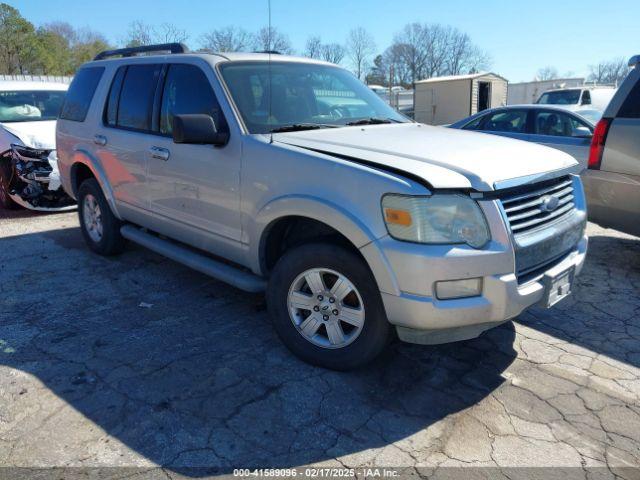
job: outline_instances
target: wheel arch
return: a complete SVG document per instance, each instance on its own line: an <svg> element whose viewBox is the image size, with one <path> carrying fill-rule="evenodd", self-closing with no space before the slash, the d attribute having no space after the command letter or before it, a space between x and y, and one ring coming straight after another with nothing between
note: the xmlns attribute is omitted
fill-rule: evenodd
<svg viewBox="0 0 640 480"><path fill-rule="evenodd" d="M381 291L388 292L399 292L397 281L382 250L378 248L363 248L385 235L386 231L377 233L366 225L362 219L338 205L324 199L302 195L291 195L274 200L263 207L256 216L250 237L251 257L254 261L253 269L257 273L268 276L276 261L288 248L318 240L341 244L357 253L369 267ZM281 246L283 250L277 253L274 261L274 245L278 246L287 230L296 225L305 232L296 238L304 241Z"/></svg>
<svg viewBox="0 0 640 480"><path fill-rule="evenodd" d="M122 219L119 213L116 205L114 192L109 183L106 174L99 161L93 158L89 152L79 149L74 152L69 171L70 190L74 198L77 198L78 190L81 183L88 178L95 178L99 185L113 213L118 219Z"/></svg>

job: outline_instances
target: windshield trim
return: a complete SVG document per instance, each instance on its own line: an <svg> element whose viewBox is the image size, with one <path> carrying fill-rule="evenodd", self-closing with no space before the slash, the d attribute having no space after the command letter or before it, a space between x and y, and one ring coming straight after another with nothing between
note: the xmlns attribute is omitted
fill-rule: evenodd
<svg viewBox="0 0 640 480"><path fill-rule="evenodd" d="M268 64L268 61L260 60L225 60L215 63L214 70L217 78L224 91L228 104L230 105L237 122L240 127L242 135L261 136L268 136L273 134L272 132L258 133L252 133L247 126L241 112L234 99L222 73L221 68L228 65L261 65ZM280 61L276 60L271 64L290 64L292 63L310 65L320 65L316 62L312 61L297 61L293 62L287 61ZM321 65L326 68L331 68L351 74L347 69L330 63L322 63ZM394 110L394 111L406 121L403 123L417 123L405 115ZM347 125L336 125L337 128L347 127Z"/></svg>

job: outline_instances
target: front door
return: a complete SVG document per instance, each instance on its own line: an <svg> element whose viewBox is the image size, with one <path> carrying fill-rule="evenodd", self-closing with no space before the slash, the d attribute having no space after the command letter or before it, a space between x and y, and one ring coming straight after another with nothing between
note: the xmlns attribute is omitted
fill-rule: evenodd
<svg viewBox="0 0 640 480"><path fill-rule="evenodd" d="M476 129L483 132L517 139L526 141L530 139L526 131L527 119L527 109L522 109L504 108L488 113L479 124Z"/></svg>
<svg viewBox="0 0 640 480"><path fill-rule="evenodd" d="M568 113L554 110L536 110L533 114L532 125L531 140L538 143L563 151L574 157L574 158L580 165L580 169L574 173L578 173L587 168L589 152L593 130L587 123Z"/></svg>
<svg viewBox="0 0 640 480"><path fill-rule="evenodd" d="M150 210L166 227L162 229L171 236L216 253L228 255L227 246L239 242L241 233L239 202L240 151L240 138L232 136L227 144L221 147L193 144L175 144L172 139L172 119L175 114L208 114L212 116L219 131L228 131L228 127L217 100L211 82L216 81L210 67L184 63L172 63L167 65L161 93L158 134L152 138L148 154L148 194ZM191 232L190 236L185 237L186 231Z"/></svg>

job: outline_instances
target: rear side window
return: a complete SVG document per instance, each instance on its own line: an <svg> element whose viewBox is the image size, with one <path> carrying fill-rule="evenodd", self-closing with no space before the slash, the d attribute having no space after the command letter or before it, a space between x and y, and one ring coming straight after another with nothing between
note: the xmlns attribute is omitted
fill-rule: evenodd
<svg viewBox="0 0 640 480"><path fill-rule="evenodd" d="M122 83L116 117L116 126L121 128L145 131L151 130L151 121L155 92L158 80L161 70L161 66L152 64L128 65ZM118 81L117 76L113 81ZM107 110L108 116L110 104Z"/></svg>
<svg viewBox="0 0 640 480"><path fill-rule="evenodd" d="M61 110L60 117L62 119L80 122L84 122L96 89L104 71L104 67L87 67L78 71L73 80L66 95L64 103Z"/></svg>
<svg viewBox="0 0 640 480"><path fill-rule="evenodd" d="M206 114L212 116L219 132L227 132L228 128L214 92L203 71L194 65L180 64L171 64L168 69L164 86L160 115L160 132L164 135L171 135L172 131L173 116L181 114Z"/></svg>
<svg viewBox="0 0 640 480"><path fill-rule="evenodd" d="M636 81L634 86L623 103L619 111L617 116L623 118L640 118L640 76Z"/></svg>
<svg viewBox="0 0 640 480"><path fill-rule="evenodd" d="M536 111L534 116L533 127L533 133L539 135L586 138L592 135L592 130L587 124L568 114L556 111Z"/></svg>

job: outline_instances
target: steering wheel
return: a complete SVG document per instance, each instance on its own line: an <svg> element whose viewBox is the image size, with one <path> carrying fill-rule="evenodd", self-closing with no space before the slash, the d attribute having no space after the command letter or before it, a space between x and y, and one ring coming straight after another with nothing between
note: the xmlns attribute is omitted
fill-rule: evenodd
<svg viewBox="0 0 640 480"><path fill-rule="evenodd" d="M350 115L350 113L347 107L339 105L336 105L329 108L329 113L333 119L339 119L343 118L351 116Z"/></svg>

